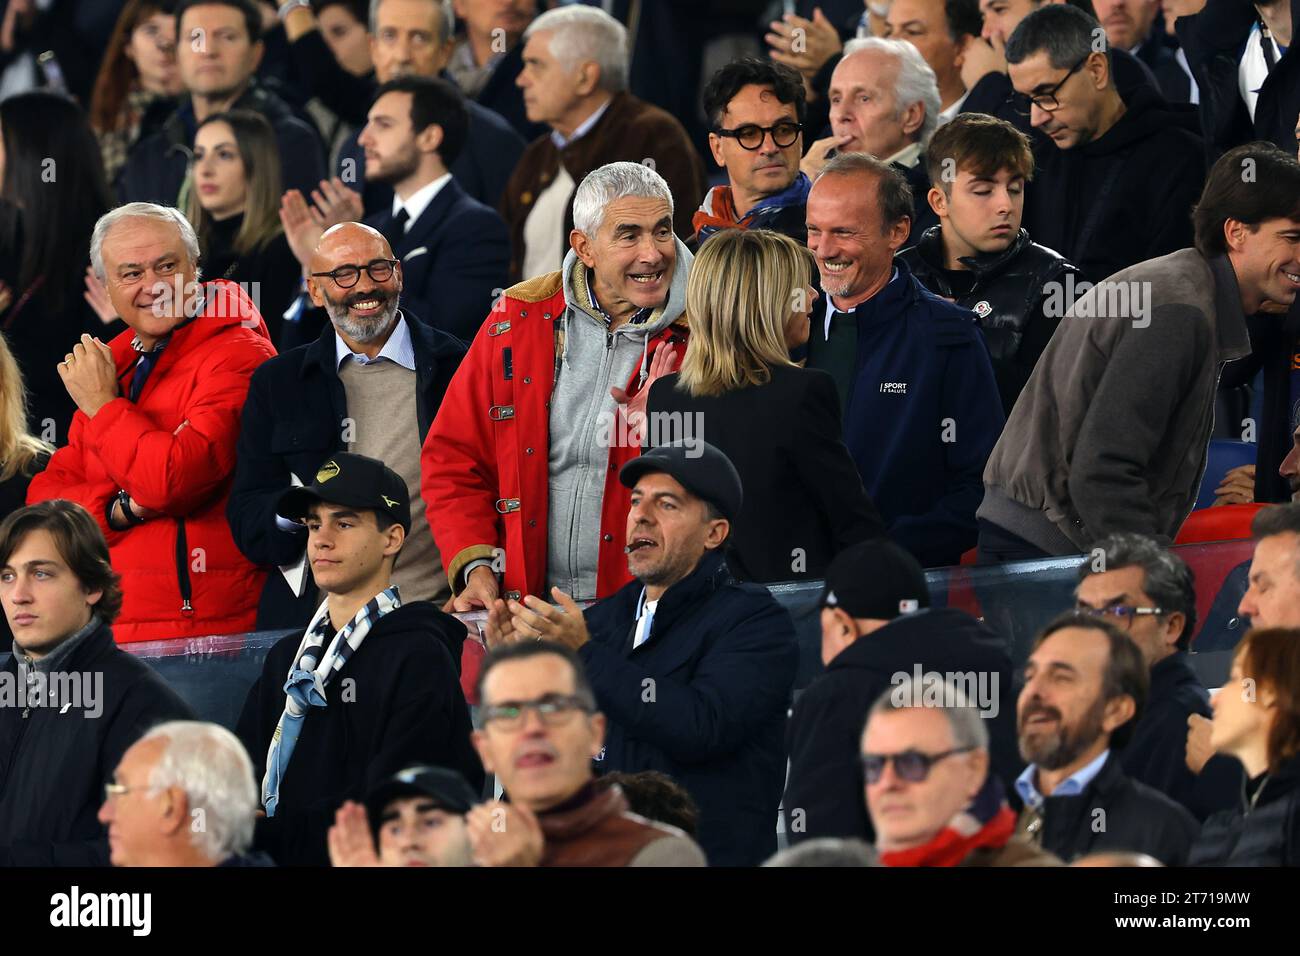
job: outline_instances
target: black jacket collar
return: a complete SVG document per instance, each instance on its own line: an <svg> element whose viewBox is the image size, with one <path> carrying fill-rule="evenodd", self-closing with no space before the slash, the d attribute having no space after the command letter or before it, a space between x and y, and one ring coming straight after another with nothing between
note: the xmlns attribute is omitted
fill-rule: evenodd
<svg viewBox="0 0 1300 956"><path fill-rule="evenodd" d="M694 570L684 578L669 587L664 593L656 606L652 627L652 631L660 633L669 628L687 611L733 580L721 549L715 549L704 554ZM634 587L630 588L634 600L639 600L640 588Z"/></svg>
<svg viewBox="0 0 1300 956"><path fill-rule="evenodd" d="M978 281L998 273L1017 257L1031 242L1027 230L1021 228L1015 239L1006 249L996 253L983 253L973 256L963 257L959 260L965 264ZM941 270L945 269L941 230L941 226L933 226L926 230L917 246L918 253L932 269Z"/></svg>
<svg viewBox="0 0 1300 956"><path fill-rule="evenodd" d="M416 364L417 376L422 384L431 378L438 359L454 357L464 353L464 345L455 337L427 325L417 317L403 309L399 309L399 315L405 320L411 335ZM317 370L334 379L338 379L337 356L335 344L335 329L332 322L327 322L317 340L309 344L303 352L300 374L304 379Z"/></svg>

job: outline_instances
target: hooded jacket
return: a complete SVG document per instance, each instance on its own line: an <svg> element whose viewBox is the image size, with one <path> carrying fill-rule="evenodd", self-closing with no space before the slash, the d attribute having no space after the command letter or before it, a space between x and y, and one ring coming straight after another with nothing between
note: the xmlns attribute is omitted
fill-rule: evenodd
<svg viewBox="0 0 1300 956"><path fill-rule="evenodd" d="M1061 284L1067 274L1078 274L1078 270L1061 255L1030 240L1029 233L1024 228L1004 251L962 258L974 286L959 295L946 268L941 225L926 230L917 244L899 254L915 276L930 291L974 312L988 348L1005 415L1009 413L1060 321L1064 311L1050 307L1050 283Z"/></svg>
<svg viewBox="0 0 1300 956"><path fill-rule="evenodd" d="M119 395L90 418L79 410L73 418L68 445L55 452L45 471L31 480L28 503L58 498L71 499L87 509L106 535L114 570L121 576L124 602L113 632L119 642L243 632L252 628L263 575L235 546L225 513L234 470L241 415L253 370L275 354L263 321L247 295L235 284L219 280L203 285L205 300L199 316L173 330L136 403L125 398L139 354L132 348L133 332L125 331L110 343L118 375ZM108 504L121 488L137 502L161 515L120 532L107 526Z"/></svg>
<svg viewBox="0 0 1300 956"><path fill-rule="evenodd" d="M693 571L665 591L656 606L648 638L637 648L631 647L642 585L636 581L585 611L590 640L579 649L600 710L609 717L604 751L597 759L599 772L660 770L685 788L700 807L697 838L712 865L753 866L775 853L775 823L786 766L783 736L798 655L794 626L788 613L762 586L734 582L721 553L706 552Z"/></svg>
<svg viewBox="0 0 1300 956"><path fill-rule="evenodd" d="M865 805L860 761L861 737L870 708L882 694L901 681L901 676L959 674L958 683L974 703L979 702L990 738L990 772L1009 785L1023 766L1017 751L1013 666L1006 641L968 613L950 608L934 608L898 617L878 630L855 641L832 659L823 674L807 687L797 701L786 733L790 764L782 811L790 844L821 837L855 837L874 842L874 831Z"/></svg>
<svg viewBox="0 0 1300 956"><path fill-rule="evenodd" d="M586 269L571 251L562 270L508 288L480 330L450 385L422 448L422 498L453 592L464 590L464 571L471 561L486 560L503 576L505 593L541 595L554 582L579 599L610 595L629 580L624 549L631 492L618 481L619 467L639 453L639 445L625 437L624 418L608 391L616 384L635 394L644 384L650 356L661 341L670 344L680 360L688 337L684 316L685 287L692 256L677 240L677 259L666 305L610 333L586 290Z"/></svg>
<svg viewBox="0 0 1300 956"><path fill-rule="evenodd" d="M1121 271L1105 286L1092 287L1073 304L1040 359L991 455L984 475L986 493L977 515L1053 554L1081 553L1109 532L1127 531L1150 535L1169 545L1192 509L1206 461L1219 374L1223 364L1249 353L1249 340L1235 273L1225 256L1206 261L1195 249L1186 249Z"/></svg>
<svg viewBox="0 0 1300 956"><path fill-rule="evenodd" d="M473 789L481 788L485 776L470 741L471 725L468 709L459 684L458 669L465 626L427 602L415 601L387 613L375 623L359 647L325 687L326 708L310 708L281 783L280 802L274 817L258 819L254 847L270 854L279 865L328 865L327 833L343 800L363 801L370 789L401 769L418 764L441 766L460 772ZM251 757L260 794L271 739L285 707L284 687L303 635L297 631L278 641L266 657L261 675L250 690L235 730Z"/></svg>
<svg viewBox="0 0 1300 956"><path fill-rule="evenodd" d="M106 834L96 815L104 801L104 784L110 782L124 753L155 725L170 720L196 719L188 705L147 665L115 645L111 628L100 622L55 662L59 649L50 654L53 679L47 677L47 688L59 687L59 675L78 678L80 700L73 690L73 706L63 713L66 696L54 706L19 707L17 700L3 700L6 685L13 689L18 678L18 660L9 652L0 659L0 800L0 866L107 866L110 858Z"/></svg>
<svg viewBox="0 0 1300 956"><path fill-rule="evenodd" d="M1249 782L1241 794L1240 806L1217 814L1207 820L1190 854L1189 866L1300 866L1300 755L1294 755L1282 763L1276 771L1262 775Z"/></svg>
<svg viewBox="0 0 1300 956"><path fill-rule="evenodd" d="M1092 142L1063 151L1052 142L1037 149L1037 170L1022 222L1036 242L1055 251L1074 264L1088 281L1098 282L1127 267L1192 245L1193 233L1190 212L1200 195L1205 181L1205 161L1196 108L1188 104L1168 104L1153 87L1139 86L1126 94L1126 111L1111 129Z"/></svg>

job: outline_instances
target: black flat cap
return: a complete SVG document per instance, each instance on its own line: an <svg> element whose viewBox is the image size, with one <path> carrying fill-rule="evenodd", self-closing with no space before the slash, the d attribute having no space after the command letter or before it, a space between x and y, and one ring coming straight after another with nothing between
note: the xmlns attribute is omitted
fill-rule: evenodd
<svg viewBox="0 0 1300 956"><path fill-rule="evenodd" d="M743 487L739 476L732 462L723 452L707 442L700 441L689 444L677 443L654 448L625 464L620 471L620 482L630 489L646 474L657 473L668 474L693 495L711 504L726 518L734 524L738 518L743 501Z"/></svg>

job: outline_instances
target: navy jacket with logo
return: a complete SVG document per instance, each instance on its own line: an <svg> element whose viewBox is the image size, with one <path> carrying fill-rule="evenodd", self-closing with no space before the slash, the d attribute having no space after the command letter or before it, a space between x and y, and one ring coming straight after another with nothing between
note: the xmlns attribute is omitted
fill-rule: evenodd
<svg viewBox="0 0 1300 956"><path fill-rule="evenodd" d="M634 581L583 612L592 639L579 650L600 709L608 718L606 745L597 766L602 772L658 770L671 777L691 794L700 809L697 840L714 866L756 866L775 852L777 815L786 772L785 723L798 660L795 630L789 614L762 585L735 582L720 552L706 552L693 572L665 591L655 608L650 635L637 649L632 646L642 583Z"/></svg>
<svg viewBox="0 0 1300 956"><path fill-rule="evenodd" d="M858 328L856 372L844 414L844 437L868 493L885 520L891 538L912 552L925 567L957 564L962 553L975 545L977 534L975 513L983 497L983 469L1006 421L988 351L972 313L929 292L912 275L904 260L894 259L899 274L876 295L854 309ZM816 310L812 335L823 335L822 310Z"/></svg>

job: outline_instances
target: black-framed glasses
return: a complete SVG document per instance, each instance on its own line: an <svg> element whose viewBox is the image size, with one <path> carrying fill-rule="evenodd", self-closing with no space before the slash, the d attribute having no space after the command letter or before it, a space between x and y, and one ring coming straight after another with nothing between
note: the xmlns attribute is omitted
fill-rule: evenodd
<svg viewBox="0 0 1300 956"><path fill-rule="evenodd" d="M381 283L387 281L391 278L398 263L396 259L377 258L363 265L346 264L328 272L312 273L310 275L317 278L331 278L341 288L347 289L356 286L363 268L373 281Z"/></svg>
<svg viewBox="0 0 1300 956"><path fill-rule="evenodd" d="M803 131L803 124L787 121L783 121L768 127L763 127L756 124L746 124L734 129L716 128L713 132L717 135L736 139L741 147L748 150L756 150L761 147L767 135L771 134L774 144L779 148L787 148L793 145Z"/></svg>
<svg viewBox="0 0 1300 956"><path fill-rule="evenodd" d="M1035 105L1045 112L1052 113L1061 107L1057 94L1063 86L1087 61L1092 54L1089 53L1075 64L1060 81L1051 88L1042 93L1030 95L1017 92L1010 94L1007 101L1020 115L1027 116L1031 115L1031 106Z"/></svg>
<svg viewBox="0 0 1300 956"><path fill-rule="evenodd" d="M1121 605L1116 605L1100 608L1095 608L1081 605L1076 608L1079 613L1098 618L1113 618L1130 627L1135 618L1141 616L1160 616L1166 613L1165 609L1158 607L1148 607Z"/></svg>
<svg viewBox="0 0 1300 956"><path fill-rule="evenodd" d="M483 726L493 725L502 730L511 731L519 729L528 710L535 711L543 724L548 727L562 726L577 712L592 713L595 709L585 700L579 696L546 695L534 701L509 701L483 708L482 719Z"/></svg>
<svg viewBox="0 0 1300 956"><path fill-rule="evenodd" d="M928 754L911 749L895 754L861 754L860 759L866 784L875 784L882 778L886 764L892 761L896 775L904 781L918 783L925 780L934 764L951 756L976 750L974 746L966 746L934 754Z"/></svg>

